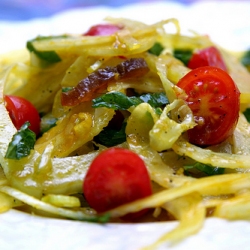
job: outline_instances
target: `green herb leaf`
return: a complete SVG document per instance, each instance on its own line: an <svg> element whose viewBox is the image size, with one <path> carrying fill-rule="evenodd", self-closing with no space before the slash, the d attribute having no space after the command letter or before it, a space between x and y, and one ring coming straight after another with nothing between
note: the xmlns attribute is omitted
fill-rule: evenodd
<svg viewBox="0 0 250 250"><path fill-rule="evenodd" d="M139 97L142 101L150 104L153 108L157 108L167 104L169 104L169 102L165 94L163 93L151 93L153 94L148 94L142 95Z"/></svg>
<svg viewBox="0 0 250 250"><path fill-rule="evenodd" d="M73 87L62 87L62 92L67 92L73 89Z"/></svg>
<svg viewBox="0 0 250 250"><path fill-rule="evenodd" d="M93 103L92 107L96 108L101 107L105 107L110 108L116 110L126 110L130 108L132 106L136 106L143 102L149 103L153 108L157 108L162 106L168 104L169 102L165 94L163 93L155 93L142 95L138 97L133 96L129 97L124 94L120 92L110 92L108 93L95 99L93 99Z"/></svg>
<svg viewBox="0 0 250 250"><path fill-rule="evenodd" d="M120 144L126 141L126 132L125 134L126 123L123 123L123 124L120 130L118 130L111 128L107 127L102 130L95 138L95 141L105 146L110 147Z"/></svg>
<svg viewBox="0 0 250 250"><path fill-rule="evenodd" d="M129 97L124 94L120 92L110 92L108 93L95 99L93 99L93 103L92 107L96 108L101 107L105 107L116 110L126 110L132 106L135 106L143 102L139 98L133 97Z"/></svg>
<svg viewBox="0 0 250 250"><path fill-rule="evenodd" d="M9 143L8 148L6 153L5 158L12 159L16 159L18 160L29 155L31 150L34 148L35 140L36 142L36 137L35 133L28 128L30 124L29 122L26 122L18 131L13 137L11 142Z"/></svg>
<svg viewBox="0 0 250 250"><path fill-rule="evenodd" d="M192 54L192 50L186 49L175 49L173 53L174 57L178 59L184 63L186 65L187 65L193 53Z"/></svg>
<svg viewBox="0 0 250 250"><path fill-rule="evenodd" d="M245 66L248 67L250 67L250 50L246 51L241 59L241 63Z"/></svg>
<svg viewBox="0 0 250 250"><path fill-rule="evenodd" d="M136 106L143 102L148 103L156 110L156 113L160 115L162 112L161 107L169 103L165 93L155 93L142 95L137 97L135 96L129 97L124 94L120 92L110 92L93 100L93 104L92 107L96 108L101 107L105 107L110 108L116 110L127 110L132 106ZM95 141L99 143L108 147L114 146L123 143L126 139L126 135L125 131L126 123L123 123L122 129L117 130L108 126L95 137Z"/></svg>
<svg viewBox="0 0 250 250"><path fill-rule="evenodd" d="M35 48L33 44L34 41L38 41L42 40L53 39L63 38L67 36L50 36L46 37L42 36L40 36L36 38L27 42L26 45L27 49L31 52L35 53L37 56L38 57L43 60L50 63L55 63L61 61L61 59L58 54L54 51L40 51Z"/></svg>
<svg viewBox="0 0 250 250"><path fill-rule="evenodd" d="M162 109L159 107L155 108L155 110L156 114L160 116L162 113Z"/></svg>
<svg viewBox="0 0 250 250"><path fill-rule="evenodd" d="M44 116L41 119L40 127L41 133L42 134L44 133L53 127L56 126L56 123L58 119L53 116L51 115L53 114L48 114Z"/></svg>
<svg viewBox="0 0 250 250"><path fill-rule="evenodd" d="M198 162L193 165L185 166L184 165L185 174L188 175L197 174L197 169L198 171L198 172L202 172L204 174L208 176L215 175L219 175L224 173L224 168L215 167L201 163Z"/></svg>
<svg viewBox="0 0 250 250"><path fill-rule="evenodd" d="M250 123L250 108L247 108L243 113L249 123Z"/></svg>
<svg viewBox="0 0 250 250"><path fill-rule="evenodd" d="M82 221L94 222L95 224L95 222L98 223L106 223L110 220L110 216L111 217L109 213L106 213L102 215L98 215L90 217L86 217L86 219L82 219Z"/></svg>
<svg viewBox="0 0 250 250"><path fill-rule="evenodd" d="M164 49L164 48L160 43L156 42L153 46L154 47L151 47L148 51L148 52L157 56L159 56Z"/></svg>

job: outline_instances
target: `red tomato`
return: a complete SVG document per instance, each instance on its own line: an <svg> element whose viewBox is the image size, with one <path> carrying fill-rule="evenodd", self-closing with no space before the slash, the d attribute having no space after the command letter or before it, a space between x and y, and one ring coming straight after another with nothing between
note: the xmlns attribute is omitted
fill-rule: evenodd
<svg viewBox="0 0 250 250"><path fill-rule="evenodd" d="M17 129L20 129L23 124L28 121L30 122L30 126L29 127L32 131L38 135L40 131L40 117L38 112L31 102L21 97L9 95L5 95L4 98L7 111L8 111L13 123Z"/></svg>
<svg viewBox="0 0 250 250"><path fill-rule="evenodd" d="M217 144L228 138L233 132L237 123L239 115L240 103L239 99L240 93L236 85L230 76L224 71L215 67L206 66L195 69L191 71L182 78L180 80L177 85L185 91L187 95L186 101L193 112L197 124L194 128L188 131L189 141L194 144L202 146L205 146Z"/></svg>
<svg viewBox="0 0 250 250"><path fill-rule="evenodd" d="M212 66L217 67L225 71L227 71L227 69L224 61L219 51L216 47L212 46L207 48L206 48L198 51L194 53L189 61L187 66L192 69L193 69L204 66Z"/></svg>
<svg viewBox="0 0 250 250"><path fill-rule="evenodd" d="M94 26L93 26L83 35L88 36L106 36L114 34L116 32L121 29L121 27L116 25L110 24L99 24Z"/></svg>
<svg viewBox="0 0 250 250"><path fill-rule="evenodd" d="M84 195L90 206L100 213L104 212L126 203L151 195L152 191L150 178L143 160L136 154L130 150L118 148L109 148L98 155L92 163L84 179L83 188ZM138 217L146 211L144 210L137 213L132 213L126 216L125 219L132 219Z"/></svg>

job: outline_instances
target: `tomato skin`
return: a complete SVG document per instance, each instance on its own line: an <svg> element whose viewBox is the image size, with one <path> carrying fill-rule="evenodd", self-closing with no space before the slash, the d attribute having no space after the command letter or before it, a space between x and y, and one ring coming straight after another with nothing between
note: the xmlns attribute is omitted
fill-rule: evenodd
<svg viewBox="0 0 250 250"><path fill-rule="evenodd" d="M225 71L227 71L227 68L223 59L222 56L217 48L213 46L212 46L210 47L209 47L199 50L193 54L189 61L187 66L191 69L194 69L200 67L206 66L210 66L217 67Z"/></svg>
<svg viewBox="0 0 250 250"><path fill-rule="evenodd" d="M99 213L105 212L118 206L148 196L152 194L152 190L150 178L143 160L135 153L129 150L120 148L109 148L98 155L93 161L84 179L83 188L84 195L89 205ZM145 210L139 212L126 215L122 219L133 219L143 214Z"/></svg>
<svg viewBox="0 0 250 250"><path fill-rule="evenodd" d="M121 27L113 24L100 24L92 26L85 34L84 32L84 36L106 36L114 34L116 32L121 29Z"/></svg>
<svg viewBox="0 0 250 250"><path fill-rule="evenodd" d="M40 132L40 117L38 112L31 102L21 97L10 95L6 95L4 96L5 104L6 108L8 112L15 127L19 130L24 123L28 121L30 122L30 124L29 129L32 130L37 136Z"/></svg>
<svg viewBox="0 0 250 250"><path fill-rule="evenodd" d="M205 67L200 67L191 71L182 78L181 80L176 84L186 92L187 96L186 101L193 112L195 120L198 125L188 131L189 142L201 146L215 145L223 141L233 134L235 128L238 120L240 107L240 93L236 85L230 76L224 71L215 67L207 66Z"/></svg>

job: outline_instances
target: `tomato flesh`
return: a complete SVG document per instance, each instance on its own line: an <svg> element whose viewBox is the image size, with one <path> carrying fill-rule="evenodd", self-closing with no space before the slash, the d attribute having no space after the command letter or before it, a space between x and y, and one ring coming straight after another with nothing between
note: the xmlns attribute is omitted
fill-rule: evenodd
<svg viewBox="0 0 250 250"><path fill-rule="evenodd" d="M205 67L200 67L191 71L182 78L180 80L177 85L185 91L187 95L186 102L193 112L195 120L197 124L194 128L188 131L189 141L194 144L202 146L207 146L217 144L223 141L232 135L237 123L239 115L240 103L239 96L240 98L240 93L236 85L230 76L224 71L215 67L207 66Z"/></svg>
<svg viewBox="0 0 250 250"><path fill-rule="evenodd" d="M143 160L136 154L130 150L119 148L109 148L98 155L93 161L85 177L83 185L83 191L86 199L90 206L100 213L104 212L129 202L151 195L152 191L150 178ZM143 214L145 210L135 213L131 213L124 217L126 219L133 219Z"/></svg>
<svg viewBox="0 0 250 250"><path fill-rule="evenodd" d="M32 103L31 103L27 100L21 97L10 95L6 95L4 96L5 104L6 108L15 127L19 130L24 123L26 122L30 122L30 124L29 129L32 130L37 136L40 132L40 117L38 112Z"/></svg>
<svg viewBox="0 0 250 250"><path fill-rule="evenodd" d="M189 61L187 66L192 69L199 68L197 67L210 66L217 67L225 71L227 71L227 68L223 59L222 56L217 48L213 46L200 50L196 51L192 56Z"/></svg>
<svg viewBox="0 0 250 250"><path fill-rule="evenodd" d="M106 36L114 34L116 32L121 29L121 27L116 25L110 24L99 24L94 26L93 26L83 35L86 36Z"/></svg>

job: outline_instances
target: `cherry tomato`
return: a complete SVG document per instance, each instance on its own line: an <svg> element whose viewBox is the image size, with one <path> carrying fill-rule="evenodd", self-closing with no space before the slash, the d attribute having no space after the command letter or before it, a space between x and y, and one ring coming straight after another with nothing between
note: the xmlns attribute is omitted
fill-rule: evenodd
<svg viewBox="0 0 250 250"><path fill-rule="evenodd" d="M236 126L239 117L240 101L239 102L240 93L236 85L230 76L224 71L215 67L208 66L195 69L186 74L183 78L181 78L177 85L185 91L187 95L186 101L193 113L195 120L198 125L188 131L189 141L194 144L202 146L205 146L217 144L228 138L233 132Z"/></svg>
<svg viewBox="0 0 250 250"><path fill-rule="evenodd" d="M93 26L83 35L88 36L105 36L114 34L116 32L121 29L121 27L116 25L110 24L99 24L94 26Z"/></svg>
<svg viewBox="0 0 250 250"><path fill-rule="evenodd" d="M109 148L98 155L93 161L85 177L83 185L83 191L86 199L90 206L98 212L101 213L114 208L120 205L151 195L152 191L150 178L143 160L135 153L127 149L115 148ZM145 210L139 212L126 215L122 218L129 219L133 219L143 214Z"/></svg>
<svg viewBox="0 0 250 250"><path fill-rule="evenodd" d="M193 69L204 66L212 66L217 67L225 71L227 71L227 69L224 61L219 51L216 47L212 46L211 47L205 48L194 53L189 61L187 66L192 69Z"/></svg>
<svg viewBox="0 0 250 250"><path fill-rule="evenodd" d="M13 123L17 129L20 129L23 124L28 121L30 122L30 126L29 127L32 131L38 135L40 131L40 119L39 114L35 107L27 100L21 97L9 95L5 95L4 98L7 111L8 111Z"/></svg>

